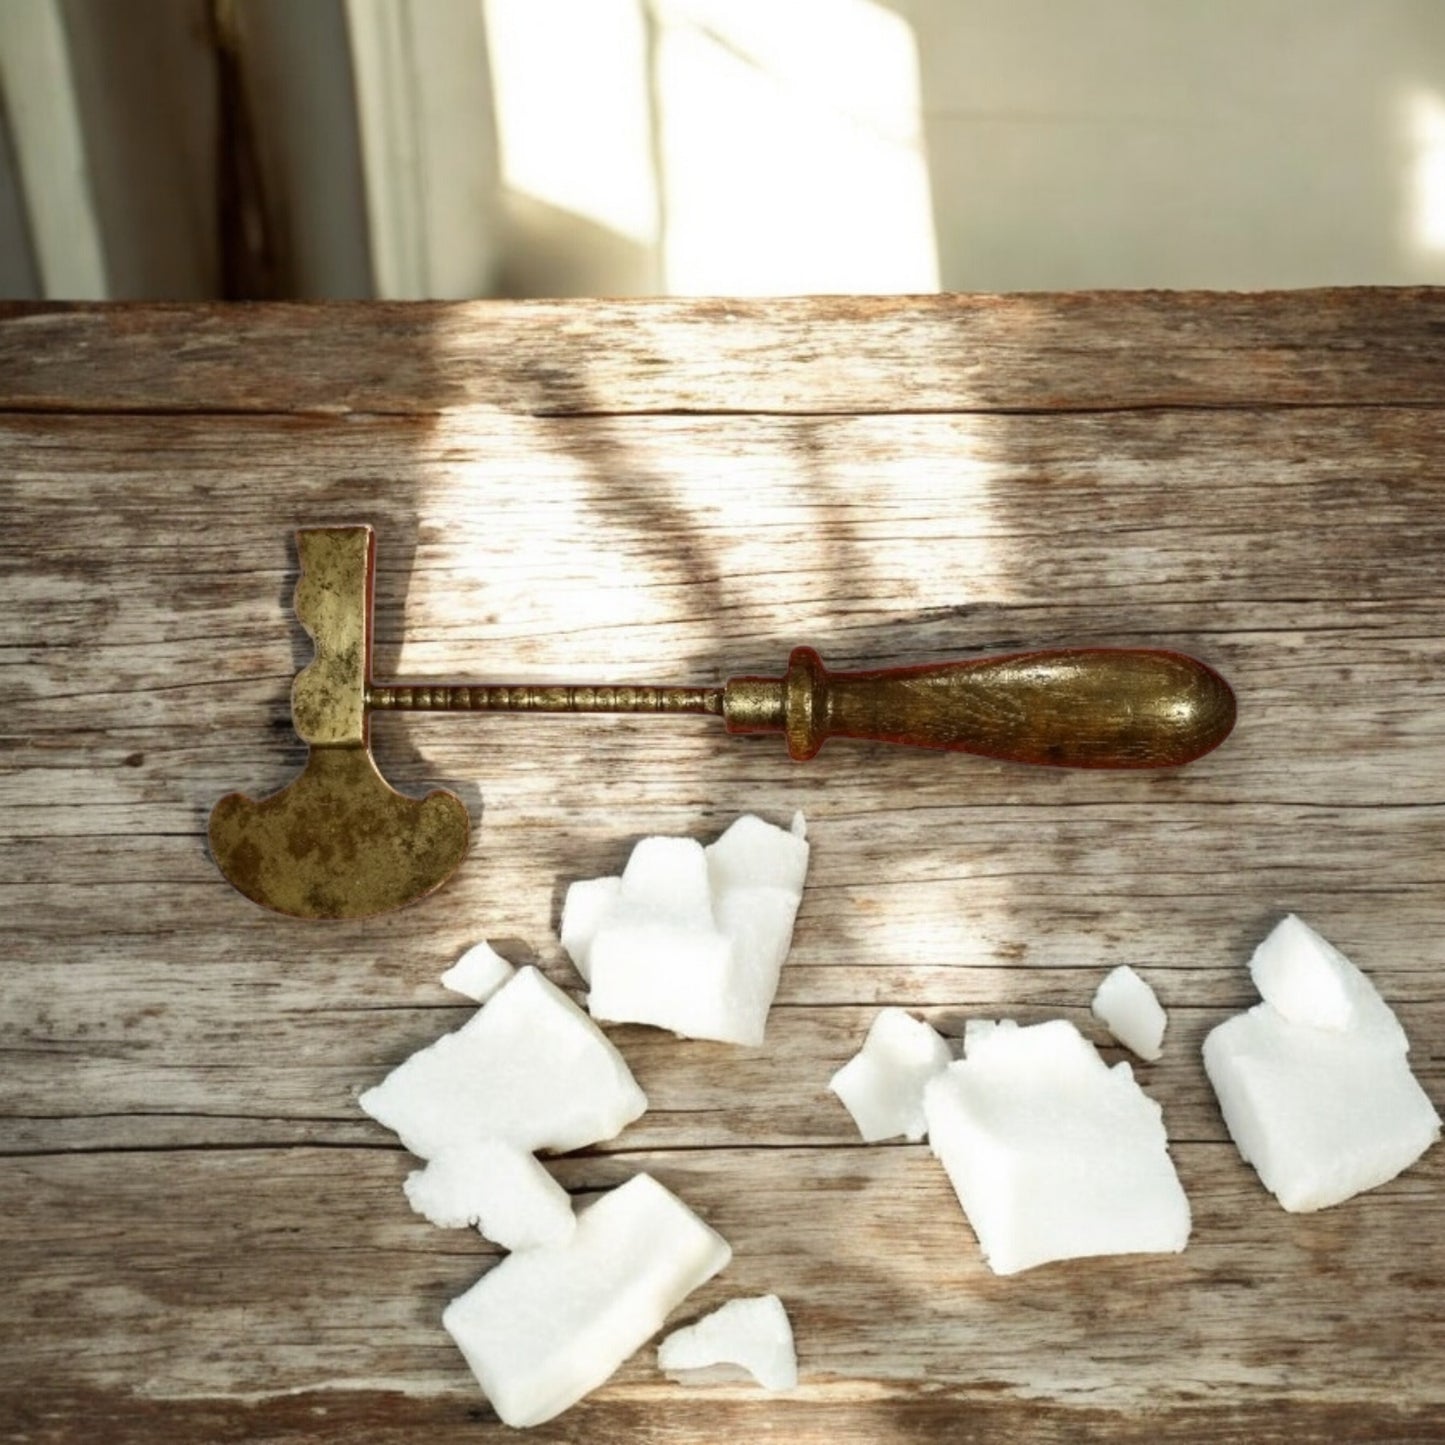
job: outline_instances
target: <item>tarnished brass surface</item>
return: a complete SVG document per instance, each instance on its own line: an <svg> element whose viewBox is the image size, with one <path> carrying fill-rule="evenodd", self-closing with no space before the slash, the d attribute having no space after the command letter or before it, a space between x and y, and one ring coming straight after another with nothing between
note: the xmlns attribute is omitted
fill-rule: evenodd
<svg viewBox="0 0 1445 1445"><path fill-rule="evenodd" d="M248 898L273 910L302 917L327 918L363 917L396 909L430 893L447 879L466 855L470 826L465 806L452 794L438 790L419 800L394 791L377 770L368 747L367 689L370 675L374 537L369 526L306 529L296 534L301 571L295 592L295 613L314 640L316 656L295 678L292 691L293 724L311 748L306 770L284 790L259 802L237 793L222 799L212 811L209 828L210 849L223 874Z"/></svg>
<svg viewBox="0 0 1445 1445"><path fill-rule="evenodd" d="M421 800L405 796L386 784L365 747L313 747L305 771L286 788L259 803L238 793L223 798L213 809L209 830L210 849L225 876L248 898L276 911L308 918L357 918L393 910L423 897L447 880L464 858L470 837L467 809L452 793L437 790Z"/></svg>
<svg viewBox="0 0 1445 1445"><path fill-rule="evenodd" d="M786 706L783 684L778 678L750 677L731 678L724 689L722 710L727 730L734 734L773 733L785 730Z"/></svg>
<svg viewBox="0 0 1445 1445"><path fill-rule="evenodd" d="M793 758L811 758L829 737L840 736L967 752L1023 763L1083 768L1157 768L1186 764L1217 746L1232 730L1236 708L1233 692L1218 674L1196 659L1169 650L1081 649L1032 652L960 662L855 673L829 673L815 650L795 648L784 679L742 678L729 681L724 694L724 716L729 732L784 732Z"/></svg>
<svg viewBox="0 0 1445 1445"><path fill-rule="evenodd" d="M303 529L296 534L301 572L293 597L296 615L313 639L316 657L294 679L292 691L293 724L299 737L313 745L364 745L366 741L366 685L370 675L371 583L374 559L374 535L370 527Z"/></svg>
<svg viewBox="0 0 1445 1445"><path fill-rule="evenodd" d="M293 784L261 802L230 794L213 809L208 836L221 872L245 895L271 909L304 917L362 917L403 906L438 888L463 860L470 832L466 809L454 795L438 790L419 800L398 793L381 777L369 752L369 710L399 711L695 713L722 715L729 733L782 732L794 759L810 759L830 736L842 736L969 752L1020 762L1085 768L1153 768L1180 765L1216 747L1233 727L1236 700L1215 671L1183 654L1159 650L1085 649L1038 652L889 670L832 674L810 647L794 648L784 678L741 677L718 687L376 684L370 679L374 538L369 526L306 529L297 534L302 573L294 595L297 615L315 642L316 657L294 679L292 701L295 730L312 747L306 769Z"/></svg>
<svg viewBox="0 0 1445 1445"><path fill-rule="evenodd" d="M374 685L366 688L367 707L380 711L470 711L612 713L722 714L724 689L717 687L692 687L661 685L576 685L496 684L492 685Z"/></svg>

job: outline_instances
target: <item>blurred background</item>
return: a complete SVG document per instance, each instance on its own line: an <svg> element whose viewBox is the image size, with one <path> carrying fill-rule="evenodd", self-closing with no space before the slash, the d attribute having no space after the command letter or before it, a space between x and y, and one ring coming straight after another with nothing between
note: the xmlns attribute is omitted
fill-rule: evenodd
<svg viewBox="0 0 1445 1445"><path fill-rule="evenodd" d="M0 295L13 298L435 297L973 291L1126 287L1254 288L1445 281L1445 0L0 0Z"/></svg>

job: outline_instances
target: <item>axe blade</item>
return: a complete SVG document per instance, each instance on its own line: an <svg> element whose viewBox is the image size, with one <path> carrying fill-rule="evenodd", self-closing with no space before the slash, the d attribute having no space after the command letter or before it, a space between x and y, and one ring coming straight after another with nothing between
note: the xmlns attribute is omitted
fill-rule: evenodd
<svg viewBox="0 0 1445 1445"><path fill-rule="evenodd" d="M402 907L429 895L451 876L466 854L470 828L466 808L453 793L436 789L420 800L397 792L383 779L366 747L312 747L306 768L289 786L259 802L235 792L214 806L209 823L210 851L223 874L246 897L276 912L304 918L363 918Z"/></svg>

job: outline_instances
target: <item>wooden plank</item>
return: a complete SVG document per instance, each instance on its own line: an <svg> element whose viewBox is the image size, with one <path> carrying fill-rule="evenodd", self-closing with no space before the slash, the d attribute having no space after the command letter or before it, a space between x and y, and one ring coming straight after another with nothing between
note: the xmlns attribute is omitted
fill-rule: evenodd
<svg viewBox="0 0 1445 1445"><path fill-rule="evenodd" d="M396 1148L394 1138L360 1114L355 1097L412 1052L464 1023L471 1009L454 1004L415 1009L383 1003L317 1005L303 1012L257 1001L274 993L249 969L245 987L205 989L214 1011L175 1018L153 973L149 988L120 969L85 969L68 998L36 998L39 988L7 988L6 1016L40 1019L45 1032L0 1034L12 1066L0 1102L0 1154L300 1144ZM775 1006L765 1046L749 1049L677 1041L640 1025L609 1029L650 1101L647 1114L596 1152L744 1147L763 1138L780 1148L856 1144L857 1128L827 1086L832 1074L858 1049L878 1006L785 1003ZM1228 1141L1199 1057L1204 1035L1230 1014L1256 1001L1237 965L1211 970L1141 968L1157 983L1171 1016L1166 1057L1148 1068L1134 1062L1142 1083L1164 1109L1171 1138L1192 1144ZM1114 1045L1087 1011L1104 967L1029 971L999 967L956 970L943 1006L914 998L917 979L907 975L885 998L908 1006L956 1041L968 1017L1069 1018L1113 1060L1133 1057ZM1435 969L1408 974L1371 970L1391 996L1416 1047L1414 1071L1432 1097L1445 1092L1445 1061L1431 1044L1445 1030L1445 1003L1409 997L1439 989ZM101 981L132 1005L118 1018ZM1235 1004L1194 1002L1205 994L1238 996Z"/></svg>
<svg viewBox="0 0 1445 1445"><path fill-rule="evenodd" d="M0 308L0 408L54 410L229 411L427 414L466 406L537 415L669 411L780 413L1093 409L1166 406L1439 405L1442 364L1438 338L1445 298L1438 289L1377 289L1272 293L1115 293L686 301L569 301L267 306L236 312L220 306L39 307L23 304Z"/></svg>
<svg viewBox="0 0 1445 1445"><path fill-rule="evenodd" d="M1183 1255L1082 1260L1002 1280L987 1272L941 1169L922 1145L643 1153L563 1160L555 1172L582 1199L645 1168L684 1197L734 1244L734 1263L688 1302L689 1318L735 1295L775 1289L791 1306L799 1342L802 1402L818 1406L948 1390L952 1409L1009 1396L1129 1415L1265 1397L1300 1405L1374 1402L1442 1417L1416 1371L1445 1348L1444 1282L1431 1255L1398 1256L1399 1232L1416 1229L1421 1245L1445 1233L1441 1154L1374 1195L1313 1216L1291 1216L1260 1200L1258 1185L1228 1145L1179 1145L1174 1152L1195 1213L1195 1238ZM399 1192L407 1161L393 1152L282 1148L10 1160L0 1170L0 1239L11 1266L3 1343L12 1369L46 1391L92 1391L147 1400L267 1399L293 1391L398 1392L413 1396L474 1397L470 1376L436 1323L444 1303L484 1271L494 1256L471 1232L437 1230L409 1212ZM687 1393L661 1379L646 1349L593 1397L598 1426L621 1419L608 1405L642 1409L662 1438L702 1438L689 1416L696 1403L757 1398L738 1386ZM60 1300L71 1312L63 1336L50 1325Z"/></svg>
<svg viewBox="0 0 1445 1445"><path fill-rule="evenodd" d="M991 1445L1018 1439L1037 1445L1154 1445L1162 1438L1226 1445L1378 1445L1379 1441L1433 1440L1445 1429L1438 1409L1383 1401L1364 1415L1357 1408L1250 1392L1237 1399L1156 1406L1134 1417L1103 1407L1030 1400L1023 1425L1015 1405L939 1386L907 1382L869 1398L834 1401L795 1396L776 1399L690 1396L684 1412L669 1395L663 1404L634 1399L585 1400L561 1417L524 1437L541 1445L592 1445L600 1439L664 1445L679 1441L778 1438L795 1445L877 1445L881 1442L950 1440L958 1445ZM474 1445L478 1440L518 1438L486 1427L484 1410L460 1396L415 1397L396 1391L322 1390L252 1400L229 1398L156 1401L98 1391L35 1391L0 1399L0 1420L10 1420L28 1443L50 1445L75 1438L67 1422L81 1420L109 1445L147 1445L156 1439L214 1445L283 1441L288 1445L328 1445L332 1441L365 1439L369 1445L407 1445L421 1437L431 1445Z"/></svg>
<svg viewBox="0 0 1445 1445"><path fill-rule="evenodd" d="M1253 1000L1243 962L1279 913L1297 909L1366 966L1406 1022L1423 1086L1444 1099L1445 761L1439 609L1445 389L1433 339L1441 292L1275 297L1104 297L509 307L10 310L0 325L0 851L0 1264L14 1297L0 1321L0 1431L39 1440L486 1438L496 1432L436 1313L491 1257L475 1236L434 1230L410 1214L398 1189L409 1159L353 1102L389 1066L467 1016L435 977L481 935L575 988L555 933L566 882L619 868L635 838L656 831L712 836L740 809L809 817L814 866L766 1045L746 1051L615 1029L653 1106L621 1139L551 1167L579 1193L652 1168L729 1234L737 1261L683 1316L737 1292L777 1288L797 1320L806 1382L791 1400L662 1382L647 1353L537 1439L715 1440L727 1433L793 1439L1370 1439L1445 1435L1441 1150L1390 1186L1315 1217L1284 1215L1227 1143L1198 1055L1207 1028ZM400 786L455 786L482 826L454 884L416 910L363 924L308 929L263 913L229 890L204 856L204 818L221 792L280 787L301 764L286 697L308 647L290 612L294 526L364 519L380 528L377 665L386 675L701 682L780 667L791 642L814 642L836 666L874 666L1043 644L1163 643L1205 656L1237 684L1242 722L1225 748L1173 776L1035 773L985 761L834 744L801 769L772 740L729 740L707 719L382 718L378 762ZM1197 1217L1193 1244L1179 1259L1097 1261L994 1280L925 1149L860 1146L826 1084L883 1003L912 1006L953 1034L971 1014L1078 1020L1104 970L1126 960L1148 972L1172 1014L1165 1059L1139 1073L1164 1108Z"/></svg>
<svg viewBox="0 0 1445 1445"><path fill-rule="evenodd" d="M35 706L84 697L77 721L173 728L175 740L213 748L224 725L252 726L262 706L282 730L289 677L306 652L289 610L291 526L369 516L381 529L377 661L383 671L505 678L712 680L729 672L779 668L790 642L813 641L838 665L872 665L1047 643L1161 643L1189 648L1226 669L1249 702L1230 750L1254 797L1357 803L1438 801L1420 783L1445 776L1433 705L1443 683L1434 603L1445 516L1435 502L1445 425L1435 413L1361 411L1317 415L1151 414L1114 417L775 419L397 423L142 418L5 421L2 435L23 459L0 512L30 584L0 628L23 679L11 721L28 731ZM1207 763L1176 778L1030 778L1027 787L1057 798L1241 797L1243 777ZM447 746L464 726L505 741L612 737L607 724L498 720L470 724L411 721L398 728ZM997 798L1019 798L1017 770L965 764L970 791L998 780ZM215 639L206 676L194 675L200 640ZM235 786L275 752L269 733L260 747ZM675 737L709 737L706 723L673 724ZM808 776L838 765L836 744ZM879 757L884 768L939 765ZM106 782L141 783L111 769ZM151 826L186 827L174 814Z"/></svg>

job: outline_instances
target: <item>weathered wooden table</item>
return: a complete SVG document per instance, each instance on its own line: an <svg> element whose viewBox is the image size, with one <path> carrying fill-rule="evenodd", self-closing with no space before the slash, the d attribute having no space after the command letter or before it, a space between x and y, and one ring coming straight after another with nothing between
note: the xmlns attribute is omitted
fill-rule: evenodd
<svg viewBox="0 0 1445 1445"><path fill-rule="evenodd" d="M474 1233L437 1230L410 1212L399 1189L410 1160L354 1103L392 1064L468 1016L436 976L478 937L576 987L555 935L565 883L617 868L645 832L713 834L742 809L811 820L813 871L765 1048L748 1051L614 1029L652 1106L618 1141L554 1165L580 1195L650 1169L726 1235L736 1259L679 1317L745 1292L778 1291L794 1316L804 1383L793 1396L669 1384L645 1349L606 1387L534 1438L561 1441L1223 1440L1445 1438L1445 1147L1390 1185L1313 1217L1282 1213L1229 1144L1199 1061L1205 1031L1253 999L1244 962L1281 911L1298 910L1368 969L1407 1024L1424 1087L1445 1104L1445 640L1445 292L403 307L12 309L0 316L4 943L0 982L0 1430L23 1441L479 1441L504 1436L438 1321L493 1257ZM205 856L204 819L223 791L279 787L300 765L286 700L306 643L290 614L296 525L358 520L379 527L378 668L389 675L703 682L780 667L790 642L811 641L837 666L884 665L1040 644L1165 644L1197 652L1237 684L1241 723L1220 752L1174 775L1066 774L838 742L798 767L775 740L730 740L707 719L380 718L380 763L399 785L450 784L482 824L471 857L447 890L413 910L362 925L307 926L268 915L229 890ZM882 1003L908 1005L953 1033L970 1014L1079 1021L1104 970L1128 960L1149 974L1172 1016L1164 1060L1139 1072L1164 1109L1196 1224L1183 1256L1083 1261L995 1279L926 1146L863 1145L826 1085Z"/></svg>

